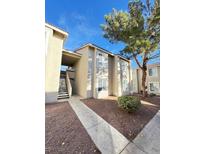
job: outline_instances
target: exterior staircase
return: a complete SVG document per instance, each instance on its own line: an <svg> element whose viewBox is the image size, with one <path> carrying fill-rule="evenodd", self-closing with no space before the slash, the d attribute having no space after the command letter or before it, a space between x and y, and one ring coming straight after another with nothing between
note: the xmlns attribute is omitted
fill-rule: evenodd
<svg viewBox="0 0 205 154"><path fill-rule="evenodd" d="M59 89L58 94L58 99L64 99L69 98L72 94L72 87L70 82L69 73L68 75L68 70L64 72L62 70L60 77Z"/></svg>
<svg viewBox="0 0 205 154"><path fill-rule="evenodd" d="M62 92L58 94L58 99L64 99L69 98L69 96L68 92Z"/></svg>
<svg viewBox="0 0 205 154"><path fill-rule="evenodd" d="M67 90L66 75L65 74L61 74L60 78L59 89L58 95L58 99L64 99L69 98L68 90Z"/></svg>

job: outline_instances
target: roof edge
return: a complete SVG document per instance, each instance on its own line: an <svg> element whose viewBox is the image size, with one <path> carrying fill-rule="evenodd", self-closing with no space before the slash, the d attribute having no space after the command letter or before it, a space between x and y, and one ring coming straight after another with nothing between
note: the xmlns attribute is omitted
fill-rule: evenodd
<svg viewBox="0 0 205 154"><path fill-rule="evenodd" d="M71 54L78 56L80 56L81 58L82 54L74 52L68 51L70 50L63 49L62 51L66 53Z"/></svg>
<svg viewBox="0 0 205 154"><path fill-rule="evenodd" d="M45 26L54 30L62 34L67 37L68 35L69 34L65 31L57 27L47 23L45 23Z"/></svg>
<svg viewBox="0 0 205 154"><path fill-rule="evenodd" d="M83 45L80 47L74 50L74 52L78 51L79 50L89 46L92 47L97 48L97 49L106 53L112 56L117 56L124 60L128 61L129 63L130 61L130 60L118 54L114 54L111 52L96 45L91 43L85 43L87 44Z"/></svg>

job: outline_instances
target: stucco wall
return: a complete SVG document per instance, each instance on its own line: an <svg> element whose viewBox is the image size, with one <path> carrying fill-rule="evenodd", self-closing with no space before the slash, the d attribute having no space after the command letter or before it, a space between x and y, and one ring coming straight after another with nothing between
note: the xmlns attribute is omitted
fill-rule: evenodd
<svg viewBox="0 0 205 154"><path fill-rule="evenodd" d="M113 82L114 68L114 57L109 55L108 58L108 95L113 95Z"/></svg>
<svg viewBox="0 0 205 154"><path fill-rule="evenodd" d="M47 47L46 59L45 74L45 99L46 103L52 102L56 102L57 100L58 91L59 85L60 71L62 52L63 44L64 40L64 36L56 32L51 29L46 27L46 31L50 33L49 34L47 42L48 42Z"/></svg>
<svg viewBox="0 0 205 154"><path fill-rule="evenodd" d="M76 52L82 54L81 58L74 66L75 72L75 88L76 94L77 94L85 98L93 97L96 98L103 98L108 96L109 95L119 96L127 94L129 94L132 89L132 73L130 67L130 62L125 60L117 55L113 56L101 51L101 50L92 46L88 46L77 50ZM107 73L99 73L97 72L98 68L97 55L101 53L101 56L105 57L105 61L107 59L106 67L102 70L107 69ZM107 79L106 83L107 85L107 90L104 90L98 91L99 81L101 79L103 79L103 83L105 83L105 79ZM127 67L126 71L125 72L127 76L126 79L122 77L121 63L126 63ZM127 87L126 91L122 91L122 82L127 79L127 83L128 89Z"/></svg>
<svg viewBox="0 0 205 154"><path fill-rule="evenodd" d="M135 69L131 69L131 85L130 90L131 88L131 93L138 93L138 81L137 70Z"/></svg>
<svg viewBox="0 0 205 154"><path fill-rule="evenodd" d="M120 96L125 95L130 93L131 89L131 82L132 78L131 75L130 62L123 59L118 56L115 55L113 59L113 74L112 78L113 80L112 84L113 94L115 96ZM125 74L126 72L127 78L127 79L124 78L122 74L123 74L122 69L122 63L126 63L127 64L127 68ZM123 91L123 80L127 80L127 84L128 88L126 91Z"/></svg>
<svg viewBox="0 0 205 154"><path fill-rule="evenodd" d="M154 93L156 92L150 92L149 90L148 83L151 82L155 82L159 83L160 86L160 66L159 64L157 65L151 65L149 66L148 64L147 73L147 78L146 82L148 93ZM142 89L142 71L139 69L137 69L138 81L138 87L139 93ZM157 76L149 76L149 71L148 73L149 68L157 68ZM155 94L160 94L160 92L158 92Z"/></svg>
<svg viewBox="0 0 205 154"><path fill-rule="evenodd" d="M75 83L75 72L73 71L68 71L68 74L70 82L72 89L72 95L75 94L76 94Z"/></svg>
<svg viewBox="0 0 205 154"><path fill-rule="evenodd" d="M98 68L97 63L97 54L100 53L105 57L109 58L108 57L108 54L105 53L93 47L88 46L88 47L83 48L76 51L77 52L82 54L81 59L76 63L74 67L76 71L75 81L75 85L76 93L81 96L85 98L91 98L89 97L100 98L107 97L109 88L112 88L113 83L111 83L112 79L112 76L110 76L111 78L111 80L109 81L108 76L110 70L111 71L113 70L112 65L111 65L109 70L107 62L107 70L108 72L105 74L98 74L97 72ZM102 78L104 79L107 78L107 87L108 89L104 91L98 91L98 80ZM113 63L113 61L110 61L110 63ZM110 92L112 92L112 89L110 89ZM109 83L110 82L110 86Z"/></svg>
<svg viewBox="0 0 205 154"><path fill-rule="evenodd" d="M87 82L88 66L88 47L84 47L86 48L79 49L77 52L77 53L81 53L82 55L80 59L76 63L74 66L75 72L75 86L76 94L77 94L85 98L87 97L87 89L86 91L87 86Z"/></svg>
<svg viewBox="0 0 205 154"><path fill-rule="evenodd" d="M75 71L68 71L69 77L71 78L75 78Z"/></svg>
<svg viewBox="0 0 205 154"><path fill-rule="evenodd" d="M138 91L140 92L142 89L142 71L139 69L137 69L137 73L138 81Z"/></svg>
<svg viewBox="0 0 205 154"><path fill-rule="evenodd" d="M148 66L148 70L150 68L156 68L157 70L157 76L149 76L149 72L148 74L147 81L146 83L148 87L148 93L151 93L160 94L160 88L159 86L159 91L157 92L153 92L149 90L149 84L150 82L157 83L160 87L160 66L158 65L156 66Z"/></svg>
<svg viewBox="0 0 205 154"><path fill-rule="evenodd" d="M113 69L114 67L113 76L113 94L114 96L118 96L118 84L119 86L118 80L119 82L118 75L119 77L118 72L118 65L119 57L118 56L114 56Z"/></svg>
<svg viewBox="0 0 205 154"><path fill-rule="evenodd" d="M147 77L148 81L147 79L148 83L149 81L158 82L160 81L160 66L149 67L148 65L148 69L151 68L157 68L157 76L149 76L149 73L148 75L148 79Z"/></svg>

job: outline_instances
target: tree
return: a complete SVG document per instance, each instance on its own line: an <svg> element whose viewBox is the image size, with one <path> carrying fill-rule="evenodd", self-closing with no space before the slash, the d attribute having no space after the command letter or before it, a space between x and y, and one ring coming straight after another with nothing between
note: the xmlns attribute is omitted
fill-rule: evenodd
<svg viewBox="0 0 205 154"><path fill-rule="evenodd" d="M142 83L143 95L146 96L146 88L147 66L148 61L153 60L151 59L159 58L159 53L156 53L156 50L159 49L160 39L160 7L159 0L155 0L153 5L150 0L146 0L145 4L141 1L137 0L133 0L128 3L128 12L124 11L118 11L115 9L110 13L104 17L105 19L105 24L101 25L102 31L103 29L104 35L102 35L112 43L122 42L125 44L125 48L120 52L122 55L128 57L126 58L134 59L137 64L142 71ZM142 58L142 62L139 61L139 56L143 57Z"/></svg>

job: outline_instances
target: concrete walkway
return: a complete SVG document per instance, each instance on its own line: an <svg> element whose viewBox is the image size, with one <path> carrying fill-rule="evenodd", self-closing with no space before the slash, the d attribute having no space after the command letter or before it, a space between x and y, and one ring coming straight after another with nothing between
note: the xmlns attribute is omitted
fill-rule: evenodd
<svg viewBox="0 0 205 154"><path fill-rule="evenodd" d="M159 154L160 152L160 111L157 112L157 113L143 129L138 135L132 142L133 144L129 144L122 152L121 154L137 154L135 153L144 154ZM133 146L134 143L135 146Z"/></svg>
<svg viewBox="0 0 205 154"><path fill-rule="evenodd" d="M69 102L76 114L88 133L95 144L101 152L103 154L120 154L118 153L127 154L148 154L146 153L154 154L158 152L158 148L154 148L159 144L158 142L154 143L152 143L152 139L154 136L154 140L158 137L156 132L155 136L146 134L150 131L154 133L155 133L155 129L151 131L151 127L153 127L153 124L148 123L148 124L143 130L141 133L141 137L137 137L131 142L113 127L103 119L99 116L82 102L80 101L80 97L76 96L73 96L73 97L69 99ZM155 118L156 116L153 119Z"/></svg>

